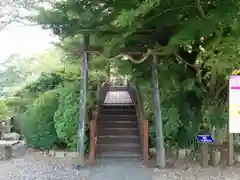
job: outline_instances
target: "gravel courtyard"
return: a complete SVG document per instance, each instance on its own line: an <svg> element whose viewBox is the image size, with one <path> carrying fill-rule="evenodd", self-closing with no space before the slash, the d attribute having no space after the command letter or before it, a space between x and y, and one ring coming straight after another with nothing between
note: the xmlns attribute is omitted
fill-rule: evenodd
<svg viewBox="0 0 240 180"><path fill-rule="evenodd" d="M156 171L152 173L152 180L239 180L240 178L240 168L236 168L234 167L225 169L217 168L212 168L210 167L204 170L199 167L195 167L195 168L188 170L175 169L163 170L156 170Z"/></svg>
<svg viewBox="0 0 240 180"><path fill-rule="evenodd" d="M53 157L45 156L37 152L28 152L27 154L23 147L20 146L15 149L14 158L8 161L0 161L0 180L67 180L65 179L72 180L240 180L240 169L236 166L226 168L212 168L202 169L198 166L191 167L187 168L181 167L177 168L160 170L156 169L148 168L142 166L140 162L136 160L103 160L97 163L94 167L83 169L80 171L74 170L71 165L71 160L63 159L57 159Z"/></svg>

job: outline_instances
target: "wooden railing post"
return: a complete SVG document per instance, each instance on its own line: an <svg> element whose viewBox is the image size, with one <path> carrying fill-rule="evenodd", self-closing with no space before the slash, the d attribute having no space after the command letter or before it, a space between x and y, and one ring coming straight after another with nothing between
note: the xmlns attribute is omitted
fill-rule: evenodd
<svg viewBox="0 0 240 180"><path fill-rule="evenodd" d="M98 131L97 132L98 128L97 129L98 125L99 111L99 110L98 106L93 114L92 119L90 122L90 146L89 161L90 165L93 165L95 162L95 155L97 139Z"/></svg>
<svg viewBox="0 0 240 180"><path fill-rule="evenodd" d="M92 115L92 121L91 119L89 123L90 127L90 144L89 161L90 165L93 165L95 162L96 145L97 141L98 129L99 109L99 105L103 103L106 95L109 90L110 85L108 84L110 83L104 83L97 91L96 95L97 97L97 105L96 110Z"/></svg>
<svg viewBox="0 0 240 180"><path fill-rule="evenodd" d="M143 155L144 163L147 164L149 158L148 149L148 121L146 120L142 120L143 124Z"/></svg>
<svg viewBox="0 0 240 180"><path fill-rule="evenodd" d="M90 146L89 161L90 165L93 165L95 161L95 147L96 149L95 145L96 147L95 142L95 130L96 120L90 120Z"/></svg>

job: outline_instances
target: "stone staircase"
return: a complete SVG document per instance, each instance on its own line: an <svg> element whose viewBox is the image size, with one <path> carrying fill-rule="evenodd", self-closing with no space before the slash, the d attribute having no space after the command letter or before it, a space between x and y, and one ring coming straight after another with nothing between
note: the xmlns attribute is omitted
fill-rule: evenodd
<svg viewBox="0 0 240 180"><path fill-rule="evenodd" d="M140 139L137 116L136 114L136 110L133 104L128 103L126 104L113 104L107 103L109 104L102 104L100 108L100 116L98 124L98 138L96 148L96 157L99 158L141 158L142 154L141 152Z"/></svg>

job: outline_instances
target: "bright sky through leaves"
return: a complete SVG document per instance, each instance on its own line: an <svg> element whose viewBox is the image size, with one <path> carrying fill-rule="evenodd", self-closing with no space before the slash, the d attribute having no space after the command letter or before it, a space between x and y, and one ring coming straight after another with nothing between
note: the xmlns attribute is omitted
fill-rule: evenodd
<svg viewBox="0 0 240 180"><path fill-rule="evenodd" d="M38 53L43 51L51 46L51 42L55 40L57 38L52 36L51 31L45 30L44 31L41 27L33 26L25 26L21 24L12 24L7 27L7 28L0 32L0 47L1 51L0 56L0 60L7 57L11 54L17 53L16 54L26 55Z"/></svg>

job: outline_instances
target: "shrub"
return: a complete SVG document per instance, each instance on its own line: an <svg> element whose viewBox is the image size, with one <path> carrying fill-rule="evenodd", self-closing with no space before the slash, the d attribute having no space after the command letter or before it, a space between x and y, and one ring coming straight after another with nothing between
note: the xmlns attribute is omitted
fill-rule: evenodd
<svg viewBox="0 0 240 180"><path fill-rule="evenodd" d="M54 117L56 130L59 139L67 145L68 149L72 150L76 150L77 142L76 131L78 114L79 106L78 107L79 95L78 90L79 88L77 84L72 83L70 84L65 86L65 88L61 89L60 94L60 96L59 105Z"/></svg>
<svg viewBox="0 0 240 180"><path fill-rule="evenodd" d="M54 124L54 115L56 110L58 106L58 95L57 91L48 91L43 94L35 101L34 105L29 108L24 115L22 127L23 133L27 144L32 147L46 149L51 148L57 140L57 135L56 130Z"/></svg>

